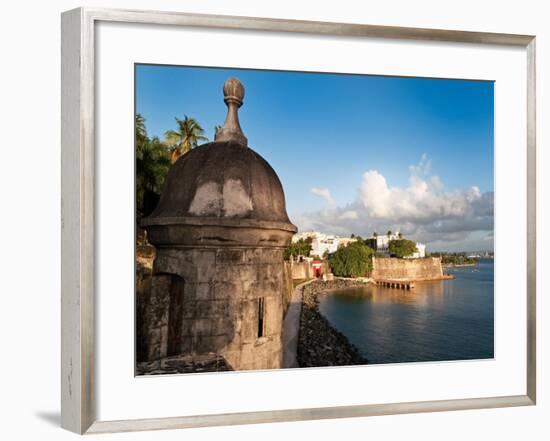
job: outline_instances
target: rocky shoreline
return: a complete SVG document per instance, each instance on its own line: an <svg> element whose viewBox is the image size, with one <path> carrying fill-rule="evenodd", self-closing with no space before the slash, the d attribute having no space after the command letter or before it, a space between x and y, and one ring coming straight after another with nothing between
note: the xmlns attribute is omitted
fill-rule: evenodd
<svg viewBox="0 0 550 441"><path fill-rule="evenodd" d="M340 332L334 328L324 316L319 312L317 295L327 290L359 286L364 286L367 282L363 279L336 279L329 281L315 281L302 287L303 295L297 351L297 360L300 367L340 366L368 364L368 360L361 356L357 348Z"/></svg>

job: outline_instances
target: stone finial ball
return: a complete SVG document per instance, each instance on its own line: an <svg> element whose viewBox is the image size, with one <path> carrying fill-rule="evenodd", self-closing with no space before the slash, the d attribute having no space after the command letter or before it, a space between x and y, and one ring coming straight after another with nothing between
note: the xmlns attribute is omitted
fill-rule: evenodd
<svg viewBox="0 0 550 441"><path fill-rule="evenodd" d="M224 98L226 99L230 98L238 100L240 102L242 102L244 97L245 92L244 87L240 81L236 78L230 78L225 81L223 88Z"/></svg>

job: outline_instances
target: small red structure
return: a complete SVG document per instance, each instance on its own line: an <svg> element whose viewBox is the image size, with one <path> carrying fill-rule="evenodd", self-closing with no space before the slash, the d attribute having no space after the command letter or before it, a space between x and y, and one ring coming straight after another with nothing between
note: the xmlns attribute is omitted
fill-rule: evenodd
<svg viewBox="0 0 550 441"><path fill-rule="evenodd" d="M322 261L316 260L315 259L312 263L313 273L314 277L318 278L322 276L323 274L323 265Z"/></svg>

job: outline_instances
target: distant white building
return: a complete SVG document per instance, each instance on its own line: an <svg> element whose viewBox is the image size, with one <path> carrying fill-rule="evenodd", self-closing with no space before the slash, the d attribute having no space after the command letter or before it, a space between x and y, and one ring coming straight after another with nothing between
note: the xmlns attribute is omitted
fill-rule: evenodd
<svg viewBox="0 0 550 441"><path fill-rule="evenodd" d="M312 243L312 249L310 255L322 257L326 253L331 254L337 251L339 242L337 236L327 235L320 235L313 238Z"/></svg>
<svg viewBox="0 0 550 441"><path fill-rule="evenodd" d="M382 254L389 255L389 245L390 241L402 239L402 235L398 232L394 232L396 233L386 234L374 235L367 239L368 243L378 252ZM419 242L416 242L417 251L410 255L405 258L424 258L426 254L426 245Z"/></svg>
<svg viewBox="0 0 550 441"><path fill-rule="evenodd" d="M308 231L296 234L292 237L292 242L295 243L302 239L312 238L312 249L309 256L317 256L322 257L326 253L331 254L337 251L339 247L344 247L357 240L356 238L346 237L342 237L335 235L329 235L314 231ZM366 239L367 244L381 254L389 255L389 241L403 239L402 235L398 232L396 233L372 236ZM406 258L424 258L426 254L426 245L416 241L417 251Z"/></svg>
<svg viewBox="0 0 550 441"><path fill-rule="evenodd" d="M313 231L305 231L307 232L303 232L295 234L292 238L292 242L295 243L302 239L315 238L316 236L321 234L321 233Z"/></svg>
<svg viewBox="0 0 550 441"><path fill-rule="evenodd" d="M338 247L345 247L349 245L349 244L357 241L357 239L356 238L348 237L338 237Z"/></svg>
<svg viewBox="0 0 550 441"><path fill-rule="evenodd" d="M322 257L326 253L331 254L337 251L339 247L346 246L350 243L354 242L358 239L347 237L341 237L334 235L329 235L318 232L310 231L294 235L292 239L293 243L297 242L302 239L312 238L312 249L309 256L317 256Z"/></svg>
<svg viewBox="0 0 550 441"><path fill-rule="evenodd" d="M374 244L374 249L380 253L389 254L389 245L390 241L395 240L401 239L401 236L399 232L394 233L374 235L369 238L370 242Z"/></svg>
<svg viewBox="0 0 550 441"><path fill-rule="evenodd" d="M425 252L426 250L426 245L419 242L416 242L416 246L417 250L416 252L409 256L406 256L406 258L424 258L426 254Z"/></svg>

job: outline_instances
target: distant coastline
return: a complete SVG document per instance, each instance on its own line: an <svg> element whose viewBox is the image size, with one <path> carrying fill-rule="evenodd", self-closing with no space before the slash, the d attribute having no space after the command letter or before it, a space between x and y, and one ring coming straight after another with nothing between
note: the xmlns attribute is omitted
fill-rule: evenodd
<svg viewBox="0 0 550 441"><path fill-rule="evenodd" d="M473 263L466 263L458 264L452 263L442 264L442 267L445 268L451 268L470 267L474 267L478 265L479 263L480 262L475 262Z"/></svg>

